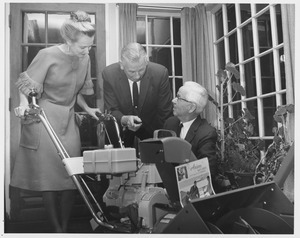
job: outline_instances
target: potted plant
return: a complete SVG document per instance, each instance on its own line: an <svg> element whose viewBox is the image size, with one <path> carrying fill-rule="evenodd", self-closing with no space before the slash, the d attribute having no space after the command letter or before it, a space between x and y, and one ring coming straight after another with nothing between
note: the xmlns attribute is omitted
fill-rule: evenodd
<svg viewBox="0 0 300 238"><path fill-rule="evenodd" d="M277 122L278 126L273 128L274 137L272 143L268 147L264 155L256 167L255 174L255 181L254 179L255 184L272 181L274 178L289 150L293 143L293 141L287 128L288 115L293 114L294 112L294 105L292 104L285 105L279 106L274 114L273 119Z"/></svg>
<svg viewBox="0 0 300 238"><path fill-rule="evenodd" d="M217 87L219 94L219 98L218 102L210 96L209 99L217 108L219 121L219 130L218 128L219 139L217 145L218 164L219 176L217 180L220 186L221 187L226 189L234 189L234 188L247 186L253 184L253 178L257 165L260 161L260 155L262 150L264 150L264 141L256 139L252 139L254 128L251 122L255 119L251 113L246 108L242 109L239 116L236 118L225 117L225 111L227 106L224 105L224 96L226 96L228 85L230 83L234 92L232 99L238 94L245 96L245 89L239 83L234 81L234 77L237 81L240 77L240 75L233 63L227 63L224 70L220 69L216 75L218 78L220 83ZM246 178L247 182L243 182Z"/></svg>
<svg viewBox="0 0 300 238"><path fill-rule="evenodd" d="M245 95L245 89L239 83L234 81L234 77L237 81L240 77L240 73L235 69L234 63L226 63L225 70L219 69L216 75L220 83L217 87L219 94L219 98L218 102L210 96L209 99L218 109L219 127L218 131L219 135L217 146L218 163L219 175L218 179L219 185L227 190L265 182L272 181L278 170L289 149L292 145L293 141L289 134L287 127L287 121L288 115L294 113L294 105L291 104L279 106L273 116L274 120L277 122L278 126L273 128L274 137L272 142L265 152L265 141L258 139L252 139L253 133L253 124L251 123L254 118L246 108L242 110L240 115L236 118L224 117L226 107L223 101L229 82L234 92L232 99L236 94ZM243 178L248 178L248 183L242 183Z"/></svg>

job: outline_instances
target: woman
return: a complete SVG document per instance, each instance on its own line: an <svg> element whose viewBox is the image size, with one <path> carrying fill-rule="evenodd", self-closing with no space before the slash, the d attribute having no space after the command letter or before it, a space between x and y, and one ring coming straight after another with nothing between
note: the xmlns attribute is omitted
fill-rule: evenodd
<svg viewBox="0 0 300 238"><path fill-rule="evenodd" d="M81 108L94 118L97 119L96 113L101 111L95 108L90 108L86 103L82 95L89 95L93 94L93 84L91 80L89 50L94 42L95 29L88 14L80 11L71 14L70 19L66 20L61 28L61 34L66 43L40 50L26 71L20 74L16 84L20 92L20 103L19 107L15 109L16 116L21 117L22 127L20 145L16 158L12 175L11 186L34 191L42 191L44 204L47 212L56 232L66 232L68 222L74 201L76 188L72 180L68 175L65 169L54 145L42 124L37 122L31 121L24 117L24 112L28 107L28 96L33 88L38 94L38 105L43 108L50 123L70 156L71 157L81 156L81 147L79 129L75 122L74 105L76 101Z"/></svg>

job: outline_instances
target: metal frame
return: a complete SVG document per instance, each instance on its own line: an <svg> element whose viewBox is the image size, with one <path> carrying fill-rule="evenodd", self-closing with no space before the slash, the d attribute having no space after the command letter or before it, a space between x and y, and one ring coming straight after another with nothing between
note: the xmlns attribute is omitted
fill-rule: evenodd
<svg viewBox="0 0 300 238"><path fill-rule="evenodd" d="M105 217L100 205L98 203L85 182L81 176L77 174L69 174L78 190L94 219L96 223L104 227L111 229L115 229L117 226L109 224L106 217ZM36 100L37 93L33 90L29 95L32 99L30 106L29 104L30 109L26 111L25 117L27 115L33 116L40 119L48 133L55 146L62 161L65 167L64 160L70 157L51 125L48 120L45 113L42 108L37 105ZM90 200L84 190L85 187L92 199L95 203L99 211L96 212ZM81 184L81 182L84 186L84 188Z"/></svg>

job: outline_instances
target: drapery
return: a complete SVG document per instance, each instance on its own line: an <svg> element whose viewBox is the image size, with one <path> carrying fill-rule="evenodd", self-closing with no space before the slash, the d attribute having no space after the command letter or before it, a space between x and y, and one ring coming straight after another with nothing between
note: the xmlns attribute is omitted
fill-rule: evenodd
<svg viewBox="0 0 300 238"><path fill-rule="evenodd" d="M282 16L282 21L283 37L284 45L285 67L286 89L287 90L286 94L286 98L287 104L295 104L294 91L295 82L294 81L295 57L295 4L281 4ZM294 136L294 114L290 114L292 115L288 119L288 124L291 140L293 140Z"/></svg>
<svg viewBox="0 0 300 238"><path fill-rule="evenodd" d="M213 40L210 37L209 28L206 10L204 4L199 4L192 8L184 7L181 12L181 31L182 53L182 64L183 82L188 81L194 81L200 84L206 88L211 96L215 97L216 86L215 82L214 75L211 71L213 62L213 52L209 43ZM216 124L216 118L217 114L215 105L208 103L204 112L203 115L214 127Z"/></svg>
<svg viewBox="0 0 300 238"><path fill-rule="evenodd" d="M124 46L131 42L136 42L136 23L137 9L138 5L134 3L120 3L119 5L118 3L119 9L119 49L121 50L123 46Z"/></svg>
<svg viewBox="0 0 300 238"><path fill-rule="evenodd" d="M295 56L295 4L281 4L282 17L282 21L283 37L284 44L285 66L286 87L287 91L286 94L286 98L287 104L295 104L294 92L295 80L294 82ZM283 191L291 201L294 201L294 170L292 170L285 182L283 187ZM289 133L290 139L292 141L294 141L295 127L294 118L294 114L289 114L287 121L287 129Z"/></svg>

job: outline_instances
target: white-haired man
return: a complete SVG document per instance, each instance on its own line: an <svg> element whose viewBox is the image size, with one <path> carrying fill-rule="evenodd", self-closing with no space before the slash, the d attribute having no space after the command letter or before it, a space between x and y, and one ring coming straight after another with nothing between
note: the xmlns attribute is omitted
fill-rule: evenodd
<svg viewBox="0 0 300 238"><path fill-rule="evenodd" d="M204 109L208 101L208 94L206 89L196 82L189 81L179 88L177 95L173 100L173 112L174 116L167 119L164 126L164 129L176 131L178 136L187 141L192 145L192 151L197 158L199 159L206 157L208 158L212 179L216 174L216 144L218 136L214 127L209 124L206 119L201 118L200 114Z"/></svg>

